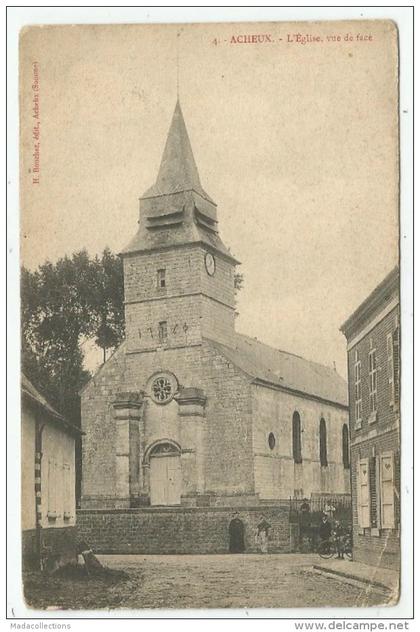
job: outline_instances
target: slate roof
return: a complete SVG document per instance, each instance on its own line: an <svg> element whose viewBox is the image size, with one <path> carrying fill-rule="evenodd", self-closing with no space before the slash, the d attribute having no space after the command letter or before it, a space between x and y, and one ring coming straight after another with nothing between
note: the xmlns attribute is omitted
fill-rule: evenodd
<svg viewBox="0 0 420 632"><path fill-rule="evenodd" d="M206 231L198 226L187 218L184 223L178 227L173 227L166 229L162 229L154 233L149 233L144 227L141 222L136 234L122 250L120 254L126 254L183 245L201 243L214 249L237 264L239 263L222 241L219 234Z"/></svg>
<svg viewBox="0 0 420 632"><path fill-rule="evenodd" d="M159 249L182 245L200 243L215 250L235 263L239 263L226 246L218 233L216 204L204 190L201 184L190 141L179 101L177 101L167 138L158 174L155 184L147 190L141 198L139 227L136 234L121 252L122 255ZM206 217L207 227L197 220L197 214ZM212 228L208 229L209 223Z"/></svg>
<svg viewBox="0 0 420 632"><path fill-rule="evenodd" d="M66 420L61 414L57 412L47 400L43 397L26 376L22 373L21 380L21 389L22 397L26 398L45 412L50 419L58 423L67 431L72 434L84 434L79 428L68 422Z"/></svg>
<svg viewBox="0 0 420 632"><path fill-rule="evenodd" d="M177 101L165 146L156 182L152 187L148 189L142 197L145 198L166 195L189 190L194 190L210 202L214 204L212 200L202 187L199 175L180 104L178 100Z"/></svg>
<svg viewBox="0 0 420 632"><path fill-rule="evenodd" d="M275 349L257 340L242 334L235 333L231 347L212 340L208 340L220 353L248 375L256 379L297 392L316 397L343 406L348 406L348 396L347 383L333 368L311 361L307 360L300 356L281 350Z"/></svg>
<svg viewBox="0 0 420 632"><path fill-rule="evenodd" d="M399 266L397 265L385 277L346 320L343 324L340 329L349 341L356 333L358 333L365 323L372 319L376 313L384 308L385 304L393 298L399 298Z"/></svg>

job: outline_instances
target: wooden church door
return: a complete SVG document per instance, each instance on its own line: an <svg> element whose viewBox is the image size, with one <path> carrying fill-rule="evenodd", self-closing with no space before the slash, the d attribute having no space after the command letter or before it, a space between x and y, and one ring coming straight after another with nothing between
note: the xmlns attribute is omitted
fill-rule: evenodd
<svg viewBox="0 0 420 632"><path fill-rule="evenodd" d="M160 451L151 455L150 462L150 499L151 505L179 505L181 497L181 471L180 456L172 451L167 453Z"/></svg>

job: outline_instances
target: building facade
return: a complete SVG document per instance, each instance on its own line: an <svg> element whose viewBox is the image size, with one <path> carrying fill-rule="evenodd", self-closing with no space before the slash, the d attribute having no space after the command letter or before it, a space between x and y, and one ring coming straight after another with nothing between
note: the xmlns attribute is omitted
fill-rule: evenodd
<svg viewBox="0 0 420 632"><path fill-rule="evenodd" d="M350 449L351 453L354 559L363 562L388 568L398 568L400 561L400 344L399 271L396 267L347 320L341 328L347 339L350 416Z"/></svg>
<svg viewBox="0 0 420 632"><path fill-rule="evenodd" d="M53 568L64 563L77 561L76 540L75 461L75 441L81 431L65 421L35 388L23 374L21 383L22 403L21 436L21 515L23 568Z"/></svg>
<svg viewBox="0 0 420 632"><path fill-rule="evenodd" d="M348 431L347 385L334 369L270 347L235 331L235 258L219 236L217 206L202 187L179 103L177 102L156 182L140 199L139 231L123 252L126 329L125 341L99 370L81 393L83 438L82 509L79 513L79 524L87 540L95 542L98 550L150 551L153 546L160 552L222 552L229 549L228 528L234 512L240 513L234 520L242 521L248 550L253 547L251 535L263 506L278 526L271 532L271 548L286 549L289 541L288 526L284 523L289 497L309 497L313 493L347 493L350 489L348 446L341 440ZM98 524L113 524L108 530L124 534L118 540L105 530L99 535ZM178 545L174 534L168 537L168 514L177 525ZM155 544L147 536L151 528L155 535ZM211 538L208 531L220 534Z"/></svg>

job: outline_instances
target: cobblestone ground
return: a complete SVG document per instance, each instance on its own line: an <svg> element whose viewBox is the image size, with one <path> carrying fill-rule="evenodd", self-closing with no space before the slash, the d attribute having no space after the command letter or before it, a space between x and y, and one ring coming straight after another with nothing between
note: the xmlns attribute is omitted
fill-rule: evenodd
<svg viewBox="0 0 420 632"><path fill-rule="evenodd" d="M161 608L264 608L337 606L342 607L379 605L387 602L387 595L337 579L317 574L312 570L312 565L320 561L315 555L281 554L277 555L152 556L100 556L101 562L110 568L125 571L129 577L117 582L105 582L91 579L77 580L61 579L58 584L40 586L36 594L26 591L28 601L37 607L56 607L63 609L127 608L132 609Z"/></svg>

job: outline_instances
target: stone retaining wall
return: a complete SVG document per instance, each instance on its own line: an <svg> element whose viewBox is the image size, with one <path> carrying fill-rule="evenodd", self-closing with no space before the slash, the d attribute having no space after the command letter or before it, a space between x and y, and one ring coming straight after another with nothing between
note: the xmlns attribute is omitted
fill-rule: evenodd
<svg viewBox="0 0 420 632"><path fill-rule="evenodd" d="M173 507L159 508L79 510L77 514L78 538L86 540L96 553L109 554L196 554L229 553L229 525L233 517L240 519L244 525L245 552L258 552L258 547L255 537L257 525L262 514L271 526L269 537L269 552L287 552L291 551L290 542L289 507L286 503L281 506L248 507L228 508L224 507L196 508Z"/></svg>

